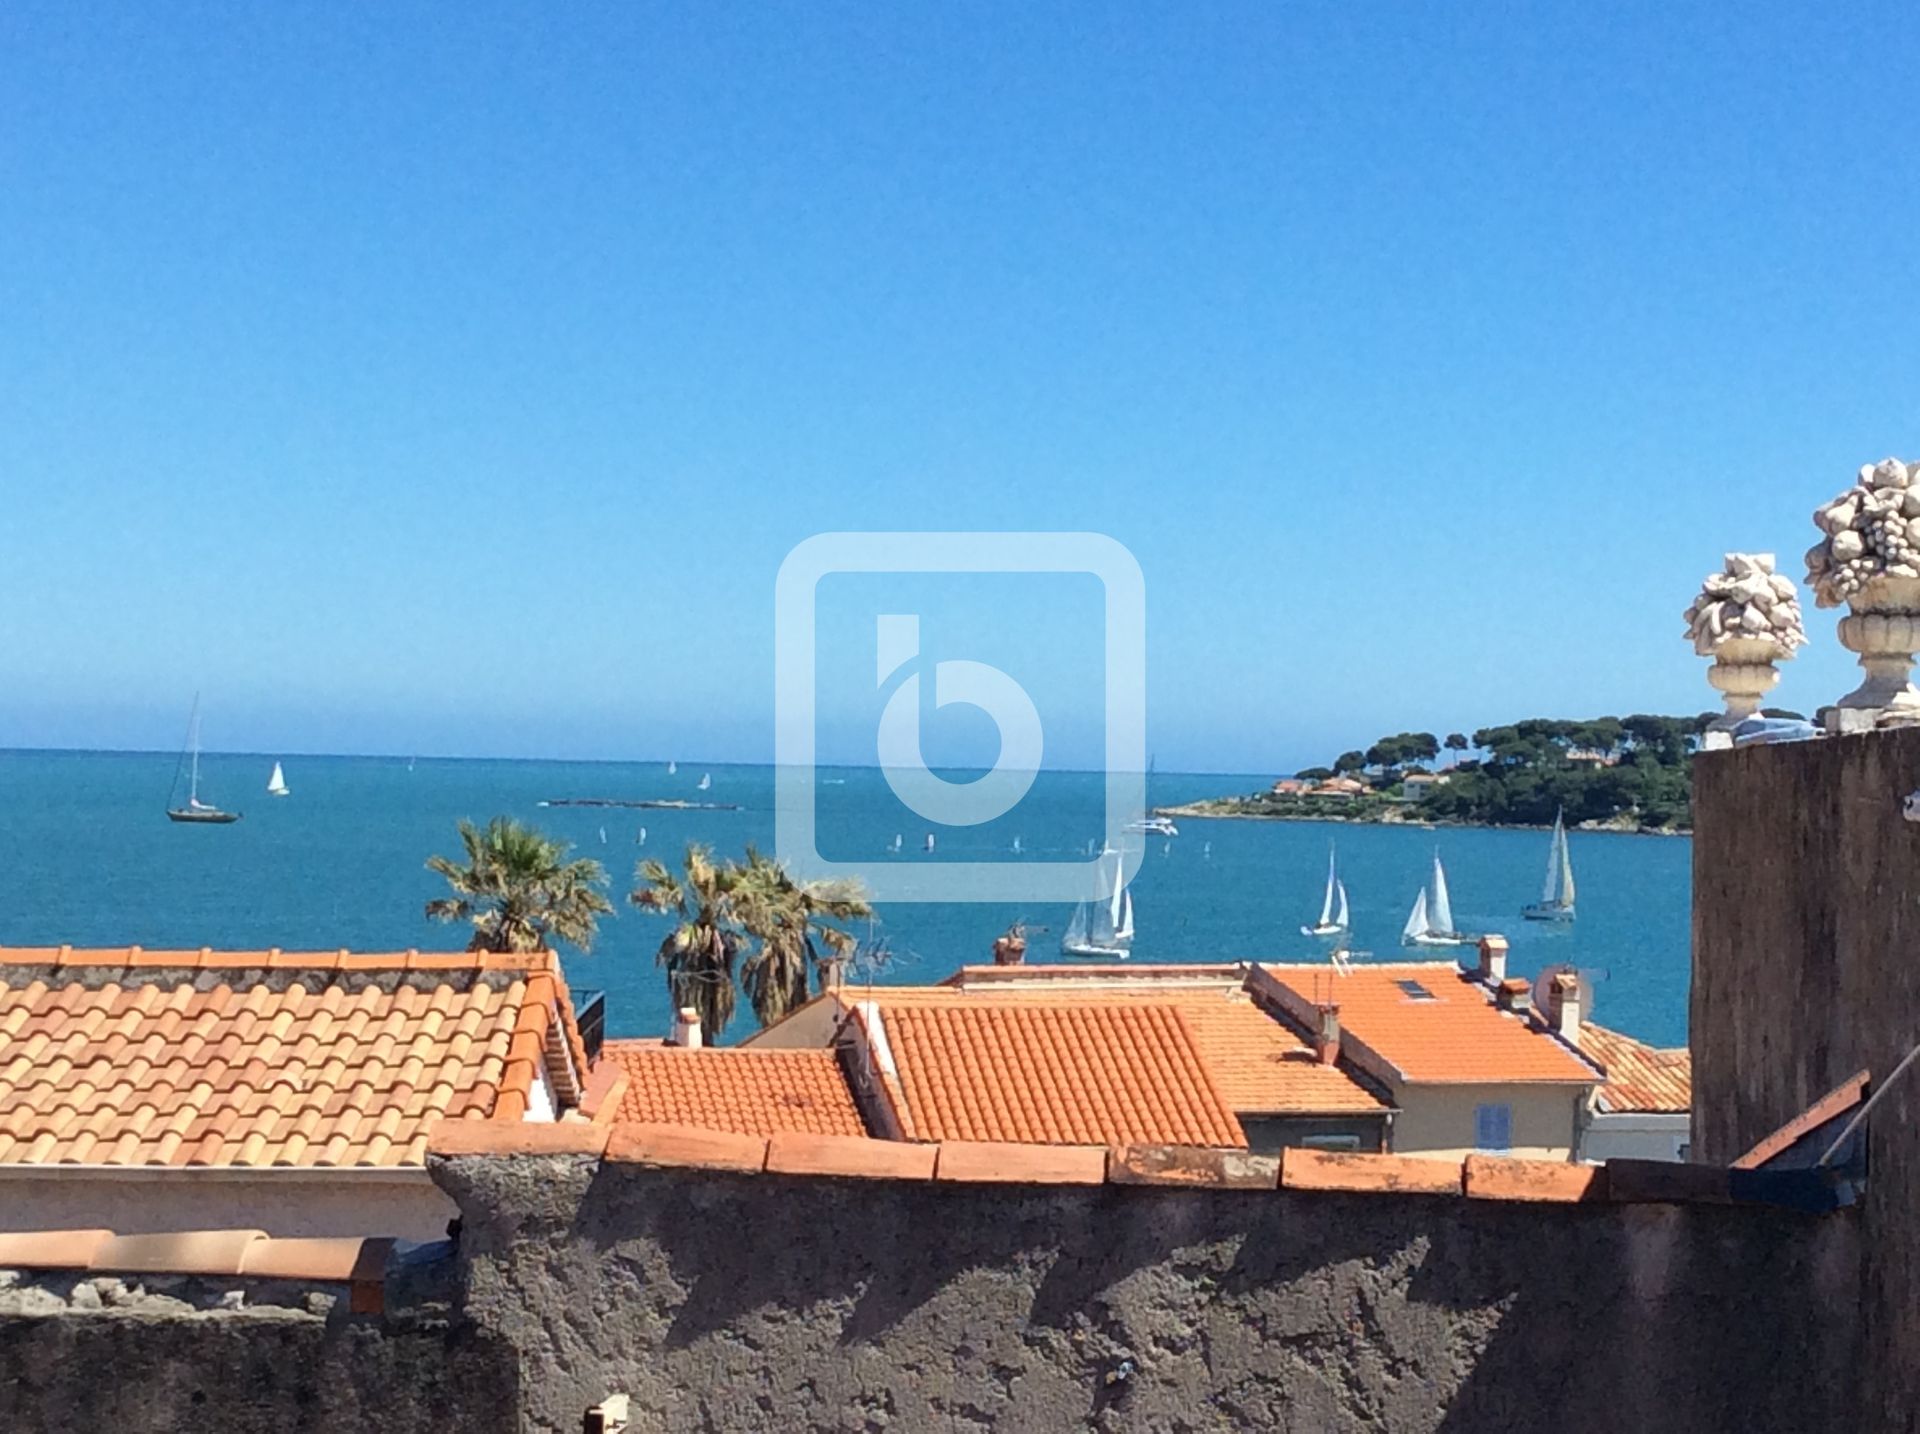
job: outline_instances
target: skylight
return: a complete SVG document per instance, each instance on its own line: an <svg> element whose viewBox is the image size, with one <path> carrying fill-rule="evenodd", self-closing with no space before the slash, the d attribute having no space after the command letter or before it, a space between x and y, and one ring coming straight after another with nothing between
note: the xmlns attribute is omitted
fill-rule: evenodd
<svg viewBox="0 0 1920 1434"><path fill-rule="evenodd" d="M1400 979L1395 983L1410 1000L1419 1001L1436 1001L1438 998L1418 980L1410 979Z"/></svg>

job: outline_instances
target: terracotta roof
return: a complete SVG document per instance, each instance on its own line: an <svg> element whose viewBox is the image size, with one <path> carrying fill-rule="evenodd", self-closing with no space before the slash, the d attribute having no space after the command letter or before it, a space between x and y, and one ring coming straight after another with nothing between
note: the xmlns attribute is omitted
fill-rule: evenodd
<svg viewBox="0 0 1920 1434"><path fill-rule="evenodd" d="M1271 986L1257 980L1253 984L1281 999L1295 1019L1310 1021L1315 1002L1326 997L1338 1005L1344 1052L1365 1068L1377 1061L1383 1074L1413 1083L1508 1083L1519 1082L1600 1083L1602 1073L1556 1036L1522 1016L1497 1010L1482 987L1451 962L1354 964L1345 975L1331 975L1327 964L1304 966L1268 965L1257 969Z"/></svg>
<svg viewBox="0 0 1920 1434"><path fill-rule="evenodd" d="M1686 1048L1658 1049L1624 1034L1583 1021L1578 1037L1582 1051L1606 1068L1606 1080L1599 1093L1601 1110L1614 1113L1689 1113L1691 1108L1691 1052Z"/></svg>
<svg viewBox="0 0 1920 1434"><path fill-rule="evenodd" d="M563 1110L576 1100L584 1057L565 984L550 953L515 956L321 953L88 951L0 948L0 1164L87 1164L183 1166L394 1166L423 1164L428 1127L445 1116L521 1120L543 1071Z"/></svg>
<svg viewBox="0 0 1920 1434"><path fill-rule="evenodd" d="M936 988L887 988L878 995L887 1003L952 1000L956 989L968 1000L1073 1006L1159 1004L1177 1008L1230 1109L1242 1115L1379 1113L1389 1104L1342 1068L1320 1064L1310 1046L1290 1027L1256 1005L1241 986L1243 968L1219 966L1037 967L1017 968L966 968Z"/></svg>
<svg viewBox="0 0 1920 1434"><path fill-rule="evenodd" d="M1136 1143L1244 1147L1246 1138L1197 1047L1190 1026L1175 1006L1159 1002L1092 1003L983 1000L949 993L944 999L897 999L888 987L873 992L914 1139L933 1141L1005 1141L1050 1144L1121 1145Z"/></svg>
<svg viewBox="0 0 1920 1434"><path fill-rule="evenodd" d="M776 1133L864 1136L868 1133L836 1055L831 1049L793 1049L681 1048L650 1041L607 1041L595 1070L595 1084L610 1062L625 1074L616 1120L654 1125L677 1125L766 1137Z"/></svg>

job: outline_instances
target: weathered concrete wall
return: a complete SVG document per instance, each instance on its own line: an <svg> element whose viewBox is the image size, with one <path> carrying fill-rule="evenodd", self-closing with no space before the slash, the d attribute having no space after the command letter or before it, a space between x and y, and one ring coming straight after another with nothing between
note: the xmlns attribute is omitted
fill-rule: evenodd
<svg viewBox="0 0 1920 1434"><path fill-rule="evenodd" d="M1729 1161L1861 1068L1883 1079L1920 1037L1920 826L1902 820L1901 798L1920 787L1920 728L1704 754L1694 763L1693 980L1691 1013L1696 1159ZM1912 1071L1874 1111L1869 1132L1871 1174L1866 1209L1865 1367L1872 1428L1920 1428L1920 1220L1913 1215L1913 1192L1920 1175L1920 1081Z"/></svg>
<svg viewBox="0 0 1920 1434"><path fill-rule="evenodd" d="M23 1299L0 1297L0 1429L13 1433L96 1430L125 1434L179 1434L184 1431L254 1434L324 1431L328 1434L509 1434L519 1428L513 1356L470 1329L451 1329L443 1321L366 1319L287 1306L209 1311L175 1293L124 1298L109 1308L46 1292L44 1280Z"/></svg>
<svg viewBox="0 0 1920 1434"><path fill-rule="evenodd" d="M453 1158L436 1169L463 1206L466 1317L516 1349L528 1431L577 1430L582 1411L613 1391L633 1395L640 1430L1178 1430L1743 1431L1852 1428L1856 1227L1850 1215L1813 1218L1751 1208L1505 1203L1416 1195L959 1185L917 1181L803 1179L658 1169L581 1157Z"/></svg>

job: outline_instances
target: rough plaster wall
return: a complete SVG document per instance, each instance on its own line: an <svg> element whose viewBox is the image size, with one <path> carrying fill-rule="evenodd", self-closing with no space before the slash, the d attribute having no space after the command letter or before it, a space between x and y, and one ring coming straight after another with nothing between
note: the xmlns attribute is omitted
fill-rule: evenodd
<svg viewBox="0 0 1920 1434"><path fill-rule="evenodd" d="M518 1349L527 1430L577 1430L582 1410L612 1391L632 1394L641 1430L1159 1430L1754 1431L1849 1427L1857 1258L1851 1217L1817 1220L1752 1209L1498 1204L1419 1196L1195 1192L1117 1187L1042 1190L743 1177L528 1158L449 1161L435 1171L464 1207L467 1316Z"/></svg>
<svg viewBox="0 0 1920 1434"><path fill-rule="evenodd" d="M340 1321L280 1310L159 1316L113 1312L70 1313L33 1317L0 1317L0 1429L26 1434L42 1431L112 1431L116 1434L257 1434L321 1431L332 1434L509 1434L518 1428L512 1356L468 1334L384 1328L377 1322Z"/></svg>
<svg viewBox="0 0 1920 1434"><path fill-rule="evenodd" d="M442 1239L458 1208L420 1171L418 1181L358 1180L350 1168L333 1180L286 1179L274 1172L252 1181L220 1175L207 1179L181 1178L198 1172L169 1170L150 1180L118 1176L105 1179L14 1177L0 1168L0 1230L17 1231L101 1228L124 1234L220 1228L258 1228L275 1237L397 1237L420 1242Z"/></svg>
<svg viewBox="0 0 1920 1434"><path fill-rule="evenodd" d="M1691 1009L1696 1157L1729 1161L1862 1067L1883 1079L1920 1037L1920 826L1901 820L1901 798L1920 787L1920 728L1703 754L1695 762L1693 981ZM1920 1071L1911 1071L1874 1111L1869 1132L1871 1173L1863 1231L1867 1244L1865 1369L1870 1428L1920 1429L1920 1222L1913 1217L1914 1189L1920 1177Z"/></svg>

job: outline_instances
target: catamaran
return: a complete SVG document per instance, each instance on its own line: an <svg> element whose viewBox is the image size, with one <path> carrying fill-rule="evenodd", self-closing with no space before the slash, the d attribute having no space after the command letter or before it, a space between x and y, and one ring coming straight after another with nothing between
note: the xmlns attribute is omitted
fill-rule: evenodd
<svg viewBox="0 0 1920 1434"><path fill-rule="evenodd" d="M282 764L276 760L266 789L269 795L277 797L284 797L290 795L290 790L285 780Z"/></svg>
<svg viewBox="0 0 1920 1434"><path fill-rule="evenodd" d="M1082 902L1077 905L1061 943L1062 953L1067 956L1103 959L1128 959L1134 932L1133 913L1130 893L1125 884L1121 853L1113 852L1112 890L1107 898L1092 903Z"/></svg>
<svg viewBox="0 0 1920 1434"><path fill-rule="evenodd" d="M190 716L187 749L182 755L183 762L190 758L190 781L188 802L185 807L169 807L166 812L171 821L182 823L207 824L229 824L240 819L240 813L226 811L200 801L198 797L198 782L200 747L199 714L199 699L197 693ZM173 784L176 789L180 767L177 763ZM170 790L169 802L173 798Z"/></svg>
<svg viewBox="0 0 1920 1434"><path fill-rule="evenodd" d="M1431 899L1428 887L1422 886L1402 934L1402 945L1449 946L1470 944L1471 939L1455 930L1444 869L1436 849L1431 884Z"/></svg>
<svg viewBox="0 0 1920 1434"><path fill-rule="evenodd" d="M1334 850L1330 844L1328 873L1322 911L1317 924L1301 927L1302 934L1318 937L1344 935L1349 929L1350 924L1347 892L1337 875Z"/></svg>
<svg viewBox="0 0 1920 1434"><path fill-rule="evenodd" d="M1525 919L1540 921L1569 922L1575 918L1575 887L1562 810L1556 816L1540 902L1524 906L1522 914Z"/></svg>

